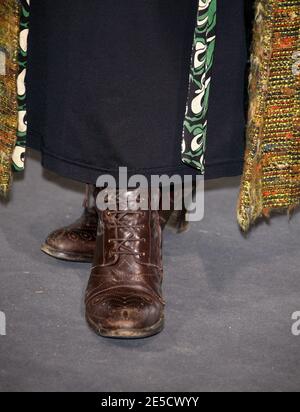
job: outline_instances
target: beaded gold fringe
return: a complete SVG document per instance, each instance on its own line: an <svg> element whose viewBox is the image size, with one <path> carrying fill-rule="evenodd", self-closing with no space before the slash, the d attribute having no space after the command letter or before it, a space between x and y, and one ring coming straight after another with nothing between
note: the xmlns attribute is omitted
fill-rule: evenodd
<svg viewBox="0 0 300 412"><path fill-rule="evenodd" d="M250 103L247 133L247 144L244 171L238 205L238 221L242 229L246 231L255 220L260 217L269 217L272 211L293 210L300 202L300 30L300 0L256 0L256 10L249 91L250 95Z"/></svg>
<svg viewBox="0 0 300 412"><path fill-rule="evenodd" d="M0 77L0 193L5 194L8 192L12 176L12 155L16 141L16 135L18 122L17 117L17 85L18 63L17 59L18 55L19 19L19 4L17 0L0 0L0 52L5 55L5 73L1 72Z"/></svg>

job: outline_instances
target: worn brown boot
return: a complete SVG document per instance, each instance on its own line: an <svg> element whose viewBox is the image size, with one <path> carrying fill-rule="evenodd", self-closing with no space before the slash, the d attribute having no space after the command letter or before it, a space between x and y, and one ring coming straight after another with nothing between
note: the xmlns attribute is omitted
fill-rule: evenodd
<svg viewBox="0 0 300 412"><path fill-rule="evenodd" d="M42 246L41 250L52 257L64 260L78 262L92 262L94 254L96 243L98 219L97 211L95 207L93 194L95 186L90 185L86 185L86 194L83 206L84 207L84 211L81 217L76 221L70 225L57 230L50 234Z"/></svg>
<svg viewBox="0 0 300 412"><path fill-rule="evenodd" d="M93 195L95 188L93 185L86 185L86 194L83 205L84 211L80 218L70 225L56 230L49 235L40 249L51 257L58 259L76 262L92 262L96 246L98 218ZM186 211L173 211L174 201L174 194L171 192L171 209L159 212L161 228L163 229L167 226L179 233L186 231L189 225L185 218Z"/></svg>
<svg viewBox="0 0 300 412"><path fill-rule="evenodd" d="M99 224L96 251L92 270L86 293L86 319L91 328L98 334L106 337L119 338L144 338L158 333L163 329L164 319L164 302L162 296L162 281L163 277L162 258L162 233L159 212L150 209L146 211L138 210L120 210L119 205L128 199L129 201L136 201L136 190L118 193L117 211L98 211L99 217Z"/></svg>

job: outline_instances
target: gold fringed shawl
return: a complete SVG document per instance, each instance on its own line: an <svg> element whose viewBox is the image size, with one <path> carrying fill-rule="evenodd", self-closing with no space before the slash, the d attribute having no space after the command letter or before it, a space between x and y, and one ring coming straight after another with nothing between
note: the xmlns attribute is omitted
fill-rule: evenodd
<svg viewBox="0 0 300 412"><path fill-rule="evenodd" d="M238 206L238 220L242 230L247 230L258 217L269 216L272 211L281 210L291 210L300 204L300 0L256 0L256 11L252 57L252 65L250 79L250 99L249 120L247 134L247 147L245 161L244 172Z"/></svg>
<svg viewBox="0 0 300 412"><path fill-rule="evenodd" d="M6 194L10 184L11 179L12 155L15 147L18 122L17 110L18 112L17 98L18 52L19 38L19 3L15 0L0 0L0 52L1 56L0 81L0 192Z"/></svg>

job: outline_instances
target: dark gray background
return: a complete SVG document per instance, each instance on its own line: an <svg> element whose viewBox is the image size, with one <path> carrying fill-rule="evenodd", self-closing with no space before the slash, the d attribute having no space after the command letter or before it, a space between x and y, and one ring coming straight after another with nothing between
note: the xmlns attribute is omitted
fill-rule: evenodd
<svg viewBox="0 0 300 412"><path fill-rule="evenodd" d="M16 180L11 204L1 204L0 225L1 274L0 309L7 315L7 337L0 336L0 391L7 391L298 391L300 387L300 339L291 334L291 314L300 309L299 237L300 229L300 218L297 214L290 223L286 216L277 217L269 224L259 224L246 239L240 233L236 223L235 210L239 179L218 180L207 184L205 220L194 225L188 233L176 236L168 230L165 234L164 253L165 261L165 293L167 301L167 319L165 331L161 335L142 341L114 341L98 337L89 330L84 319L83 295L89 274L89 265L55 261L39 252L39 247L49 231L70 222L79 215L82 198L81 187L43 172L35 156L29 159L25 180Z"/></svg>

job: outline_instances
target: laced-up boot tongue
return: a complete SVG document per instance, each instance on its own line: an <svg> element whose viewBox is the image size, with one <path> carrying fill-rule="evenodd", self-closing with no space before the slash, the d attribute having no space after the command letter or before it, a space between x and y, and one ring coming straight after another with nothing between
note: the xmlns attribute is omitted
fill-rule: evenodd
<svg viewBox="0 0 300 412"><path fill-rule="evenodd" d="M106 212L110 218L110 229L114 229L114 236L110 236L108 242L113 248L115 255L120 256L131 256L140 257L146 255L145 251L141 252L140 243L146 244L147 240L145 236L145 232L147 220L147 215L150 213L139 210L137 211L110 211Z"/></svg>
<svg viewBox="0 0 300 412"><path fill-rule="evenodd" d="M115 191L107 192L107 201L109 210L103 212L104 225L107 230L107 236L110 252L110 256L118 257L123 256L132 256L140 260L146 257L150 253L147 253L148 235L148 229L150 217L149 204L150 204L148 191L126 190ZM147 209L142 211L142 208Z"/></svg>

